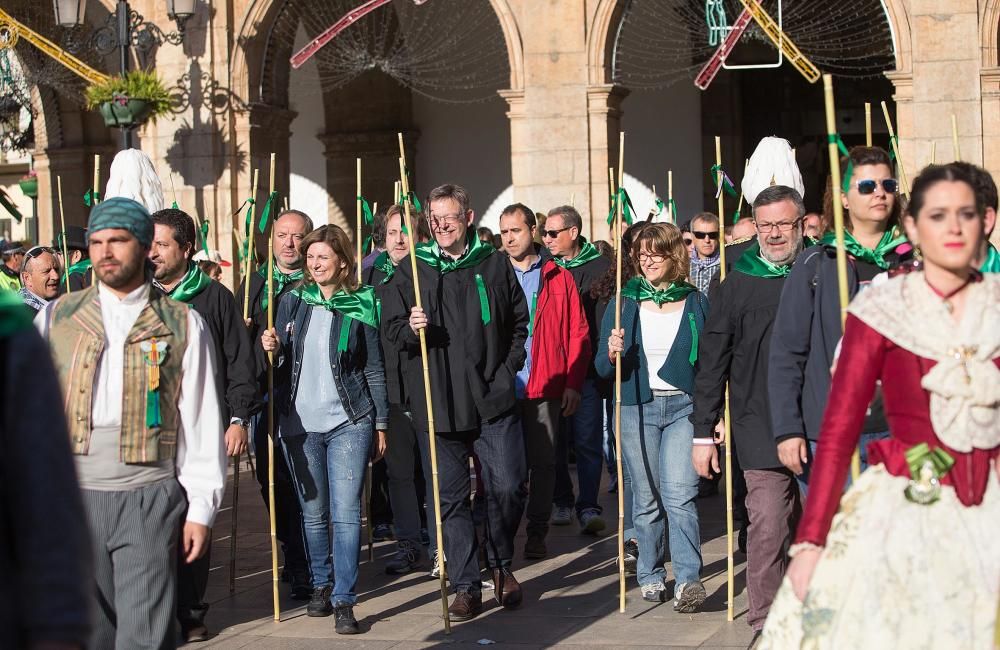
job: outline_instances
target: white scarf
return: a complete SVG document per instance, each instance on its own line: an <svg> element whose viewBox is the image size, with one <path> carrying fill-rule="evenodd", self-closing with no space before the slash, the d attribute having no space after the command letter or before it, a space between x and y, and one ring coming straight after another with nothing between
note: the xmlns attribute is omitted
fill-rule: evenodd
<svg viewBox="0 0 1000 650"><path fill-rule="evenodd" d="M851 304L849 311L889 340L914 354L938 362L921 380L922 387L930 393L930 418L935 433L944 444L958 452L970 452L973 448L990 449L1000 445L1000 371L993 361L1000 353L1000 276L988 274L968 287L962 321L956 324L944 303L927 284L922 272L912 272L861 293Z"/></svg>

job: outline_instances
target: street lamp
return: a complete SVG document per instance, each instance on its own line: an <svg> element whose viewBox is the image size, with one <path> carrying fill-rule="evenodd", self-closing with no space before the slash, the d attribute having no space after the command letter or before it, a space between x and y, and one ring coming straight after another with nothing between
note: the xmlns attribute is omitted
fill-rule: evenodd
<svg viewBox="0 0 1000 650"><path fill-rule="evenodd" d="M146 22L142 15L131 9L127 0L117 0L115 11L110 15L104 25L96 29L86 41L93 50L104 56L118 49L120 74L124 77L129 67L129 51L132 47L140 54L145 54L164 41L178 46L183 42L185 23L194 15L197 0L166 0L168 16L177 23L178 30L167 34L151 22ZM72 28L83 25L86 0L52 0L56 19L60 26ZM131 148L132 136L130 129L122 129L123 148Z"/></svg>

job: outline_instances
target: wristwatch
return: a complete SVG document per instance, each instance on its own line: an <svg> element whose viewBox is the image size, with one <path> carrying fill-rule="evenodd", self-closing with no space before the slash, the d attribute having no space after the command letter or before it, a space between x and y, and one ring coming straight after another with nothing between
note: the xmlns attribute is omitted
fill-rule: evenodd
<svg viewBox="0 0 1000 650"><path fill-rule="evenodd" d="M238 417L231 417L230 424L236 424L240 425L243 429L249 429L249 421Z"/></svg>

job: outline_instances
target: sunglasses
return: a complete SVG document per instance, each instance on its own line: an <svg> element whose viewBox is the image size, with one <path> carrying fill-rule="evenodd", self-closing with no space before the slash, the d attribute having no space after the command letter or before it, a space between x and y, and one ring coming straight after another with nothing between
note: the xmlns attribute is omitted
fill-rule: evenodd
<svg viewBox="0 0 1000 650"><path fill-rule="evenodd" d="M21 263L20 272L25 272L28 261L32 259L40 256L45 253L50 253L55 255L56 251L51 247L36 245L25 252Z"/></svg>
<svg viewBox="0 0 1000 650"><path fill-rule="evenodd" d="M699 239L718 240L719 236L719 231L711 231L707 232L699 231L692 231L692 235L693 235L695 239Z"/></svg>
<svg viewBox="0 0 1000 650"><path fill-rule="evenodd" d="M898 181L895 179L884 179L880 181L868 179L858 181L853 184L861 195L869 195L874 193L880 182L884 191L889 194L895 194L898 190Z"/></svg>
<svg viewBox="0 0 1000 650"><path fill-rule="evenodd" d="M551 230L549 229L541 229L542 237L555 238L561 233L569 229L571 227L563 227L565 228Z"/></svg>

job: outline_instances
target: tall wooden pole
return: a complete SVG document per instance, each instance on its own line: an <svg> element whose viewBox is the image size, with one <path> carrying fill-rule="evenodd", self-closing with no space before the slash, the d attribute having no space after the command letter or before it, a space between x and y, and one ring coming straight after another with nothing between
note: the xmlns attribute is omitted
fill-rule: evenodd
<svg viewBox="0 0 1000 650"><path fill-rule="evenodd" d="M617 220L613 220L610 226L610 236L612 240L612 245L615 251L617 251L620 245L621 233L619 232ZM613 166L608 168L609 183L611 202L611 207L615 206L614 205L616 194L616 186Z"/></svg>
<svg viewBox="0 0 1000 650"><path fill-rule="evenodd" d="M932 140L931 145L931 149L930 164L936 164L936 141Z"/></svg>
<svg viewBox="0 0 1000 650"><path fill-rule="evenodd" d="M251 219L246 225L246 256L244 262L244 271L243 275L244 281L243 317L245 322L249 321L250 285L251 261L255 256L255 247L253 237L253 232L255 216L254 203L250 205L251 214ZM256 202L256 198L258 183L259 169L255 169L253 174L251 200Z"/></svg>
<svg viewBox="0 0 1000 650"><path fill-rule="evenodd" d="M444 559L443 531L441 515L439 477L436 448L436 435L426 336L426 329L421 329L418 334L422 364L424 388L424 398L426 403L434 508L436 542L439 559L440 591L443 617L446 635L451 633L450 617L448 613L446 565ZM403 212L408 233L409 256L413 281L416 307L423 309L415 248L416 231L412 223L409 196L410 191L406 172L405 151L401 132L399 136L400 157L399 162L401 195L403 202Z"/></svg>
<svg viewBox="0 0 1000 650"><path fill-rule="evenodd" d="M954 161L961 161L961 155L958 135L957 120L957 116L953 113L951 114L952 134L953 141Z"/></svg>
<svg viewBox="0 0 1000 650"><path fill-rule="evenodd" d="M847 273L847 257L845 245L845 230L843 208L841 200L842 182L838 146L832 76L827 73L823 76L826 124L828 135L828 150L831 168L831 188L833 193L834 229L836 240L836 262L841 321L842 330L846 319L848 305L850 301ZM857 481L860 474L860 455L856 449L852 458L851 469L853 480Z"/></svg>
<svg viewBox="0 0 1000 650"><path fill-rule="evenodd" d="M356 158L356 228L355 233L357 261L357 278L359 286L362 282L362 162L361 158Z"/></svg>
<svg viewBox="0 0 1000 650"><path fill-rule="evenodd" d="M621 435L621 386L622 382L621 353L616 351L615 376L615 403L614 407L616 456L618 509L618 560L619 582L619 611L624 614L626 607L626 591L624 557L624 500ZM621 329L622 257L624 253L621 239L623 231L623 208L624 200L618 200L615 220L617 227L615 315L615 330ZM624 175L624 145L625 133L620 131L618 177L618 191L623 187Z"/></svg>
<svg viewBox="0 0 1000 650"><path fill-rule="evenodd" d="M881 106L885 120L890 136L890 144L898 164L900 177L900 189L905 198L909 199L909 187L905 171L904 163L901 157L896 136L888 110L886 102L882 100Z"/></svg>
<svg viewBox="0 0 1000 650"><path fill-rule="evenodd" d="M871 103L865 102L864 106L865 108L866 147L872 147L873 145L872 116L871 118Z"/></svg>
<svg viewBox="0 0 1000 650"><path fill-rule="evenodd" d="M275 447L274 382L273 352L269 352L267 372L268 394L268 497L272 569L272 583L273 617L275 621L280 621L279 581L276 526L275 485ZM272 218L268 236L267 279L267 327L270 331L274 326L274 305L273 272L274 268L273 247L273 226L274 222ZM270 159L270 183L269 196L273 193L275 185L275 154L272 152Z"/></svg>
<svg viewBox="0 0 1000 650"><path fill-rule="evenodd" d="M731 426L729 392L729 386L727 381L725 392L723 424L724 424L724 461L726 504L727 556L727 621L732 622L734 618L734 546L732 457L731 446ZM724 207L724 186L725 177L722 169L721 138L716 136L715 141L718 193L717 206L719 221L720 233L724 231L725 226ZM726 279L726 256L725 245L720 245L720 282Z"/></svg>
<svg viewBox="0 0 1000 650"><path fill-rule="evenodd" d="M677 223L677 215L674 214L673 207L674 204L673 199L673 179L672 168L668 172L668 208L669 222L675 224Z"/></svg>
<svg viewBox="0 0 1000 650"><path fill-rule="evenodd" d="M95 205L100 202L99 195L100 197L100 172L101 158L99 154L94 154L93 194L93 201Z"/></svg>
<svg viewBox="0 0 1000 650"><path fill-rule="evenodd" d="M57 174L57 187L60 217L61 227L61 237L63 253L64 278L66 285L66 289L67 295L71 293L69 274L70 259L68 255L67 236L64 213L62 188L61 181L61 176Z"/></svg>

